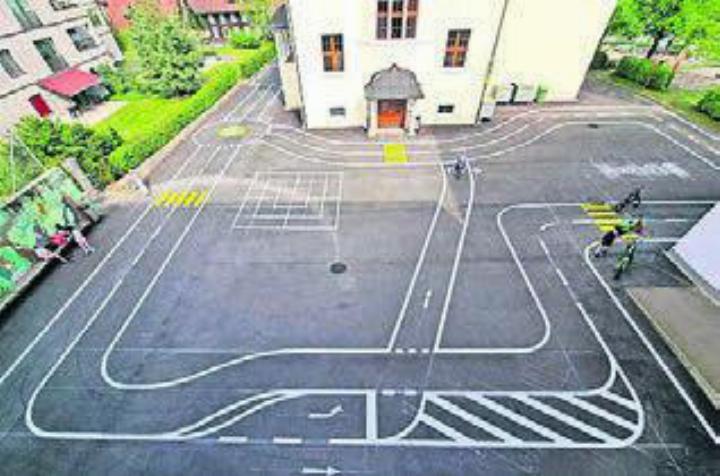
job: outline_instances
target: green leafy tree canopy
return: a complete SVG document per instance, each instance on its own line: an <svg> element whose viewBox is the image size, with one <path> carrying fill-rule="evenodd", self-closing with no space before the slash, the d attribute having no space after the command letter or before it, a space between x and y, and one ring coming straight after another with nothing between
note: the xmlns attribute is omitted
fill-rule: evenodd
<svg viewBox="0 0 720 476"><path fill-rule="evenodd" d="M202 82L200 68L202 56L196 34L189 28L182 24L178 16L162 14L154 0L141 0L132 7L131 13L132 25L130 29L130 37L137 54L139 65L137 81L139 88L145 92L165 97L171 97L188 95L198 90Z"/></svg>

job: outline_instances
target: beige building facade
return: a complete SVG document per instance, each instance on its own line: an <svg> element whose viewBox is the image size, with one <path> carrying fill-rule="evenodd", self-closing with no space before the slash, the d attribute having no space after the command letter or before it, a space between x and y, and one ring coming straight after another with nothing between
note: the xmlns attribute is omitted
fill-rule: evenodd
<svg viewBox="0 0 720 476"><path fill-rule="evenodd" d="M75 0L0 0L0 111L0 132L5 131L24 116L29 115L66 119L73 115L84 105L101 95L99 79L90 72L94 67L121 59L121 53L113 38L104 16L94 2Z"/></svg>
<svg viewBox="0 0 720 476"><path fill-rule="evenodd" d="M351 1L323 0L291 0L279 8L273 20L285 105L288 110L299 110L306 128L365 127L371 135L388 130L402 130L412 134L423 125L469 125L491 116L495 103L534 101L541 91L547 101L572 101L576 99L595 50L615 6L615 0L373 0Z"/></svg>

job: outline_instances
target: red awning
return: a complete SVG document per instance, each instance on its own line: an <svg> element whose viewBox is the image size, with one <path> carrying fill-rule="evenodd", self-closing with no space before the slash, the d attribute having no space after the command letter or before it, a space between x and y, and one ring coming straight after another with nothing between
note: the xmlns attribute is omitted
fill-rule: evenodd
<svg viewBox="0 0 720 476"><path fill-rule="evenodd" d="M94 74L76 69L69 69L55 74L40 81L39 85L45 89L61 96L70 98L92 87L100 84L100 78Z"/></svg>

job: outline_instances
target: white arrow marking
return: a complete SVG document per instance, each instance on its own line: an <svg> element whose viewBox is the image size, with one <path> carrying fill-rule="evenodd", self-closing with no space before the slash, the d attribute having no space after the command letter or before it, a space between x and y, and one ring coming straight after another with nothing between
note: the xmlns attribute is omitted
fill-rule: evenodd
<svg viewBox="0 0 720 476"><path fill-rule="evenodd" d="M423 309L428 309L430 300L433 294L431 289L427 289L426 293L424 298Z"/></svg>
<svg viewBox="0 0 720 476"><path fill-rule="evenodd" d="M326 467L328 468L321 468L303 467L301 474L306 475L314 475L335 476L341 474L341 472L331 466Z"/></svg>
<svg viewBox="0 0 720 476"><path fill-rule="evenodd" d="M329 411L328 412L310 413L307 418L314 419L328 419L333 417L343 412L343 408L341 404L338 404Z"/></svg>

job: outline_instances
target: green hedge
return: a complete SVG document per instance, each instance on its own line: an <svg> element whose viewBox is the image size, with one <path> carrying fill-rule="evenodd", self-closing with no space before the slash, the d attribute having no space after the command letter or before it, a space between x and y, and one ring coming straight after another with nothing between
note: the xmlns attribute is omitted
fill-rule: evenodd
<svg viewBox="0 0 720 476"><path fill-rule="evenodd" d="M107 157L122 144L122 139L113 128L102 131L97 131L76 123L72 124L29 116L22 119L14 128L14 132L27 148L17 146L15 150L16 173L20 173L19 185L30 180L40 172L35 165L35 158L46 167L53 167L70 157L74 157L95 186L101 187L120 176L122 171L113 168ZM9 169L2 167L0 171L0 188L4 195L11 191L7 185L10 173ZM8 155L9 151L5 145L0 150L0 156ZM8 180L4 176L8 174Z"/></svg>
<svg viewBox="0 0 720 476"><path fill-rule="evenodd" d="M716 88L707 92L700 101L698 105L698 109L706 114L716 121L720 121L720 88Z"/></svg>
<svg viewBox="0 0 720 476"><path fill-rule="evenodd" d="M219 64L207 72L208 79L197 92L183 101L176 114L172 117L167 117L163 120L148 124L146 128L132 140L122 145L109 156L109 162L116 169L126 172L136 167L172 140L179 132L212 106L243 77L248 77L256 73L269 61L274 57L275 49L273 43L266 43L253 53L253 55L241 62Z"/></svg>
<svg viewBox="0 0 720 476"><path fill-rule="evenodd" d="M671 83L674 77L674 73L670 67L664 63L656 64L649 59L626 56L621 59L618 65L615 72L619 76L630 80L645 87L656 90L666 90Z"/></svg>
<svg viewBox="0 0 720 476"><path fill-rule="evenodd" d="M229 38L229 44L235 48L242 49L255 49L259 48L262 44L262 40L259 36L249 32L243 31L232 32Z"/></svg>

